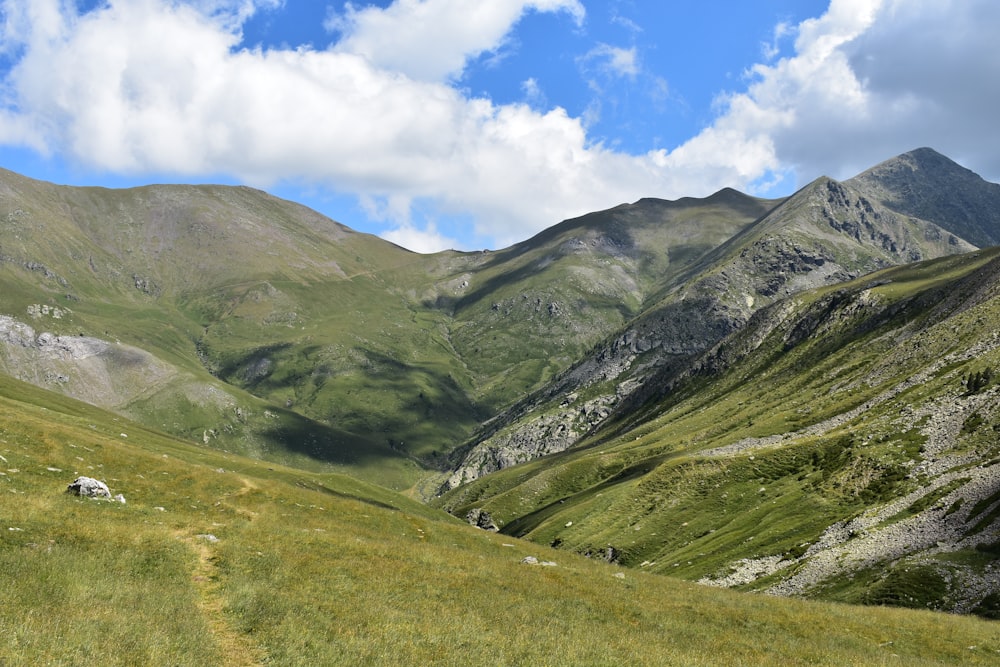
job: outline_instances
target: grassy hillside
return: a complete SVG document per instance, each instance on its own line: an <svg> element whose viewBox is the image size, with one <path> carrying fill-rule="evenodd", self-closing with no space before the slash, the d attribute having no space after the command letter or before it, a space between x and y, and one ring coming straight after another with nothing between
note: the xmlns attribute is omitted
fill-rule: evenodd
<svg viewBox="0 0 1000 667"><path fill-rule="evenodd" d="M1000 250L995 249L888 270L852 282L805 293L759 312L749 324L647 396L647 403L623 407L605 426L571 450L491 475L444 495L441 504L460 516L474 506L487 509L507 533L576 552L607 556L625 565L712 583L857 602L933 607L993 615L998 585L993 570L1000 533L996 471L1000 455L995 434L1000 417L1000 394L991 373L1000 366L1000 345L993 325L1000 320Z"/></svg>
<svg viewBox="0 0 1000 667"><path fill-rule="evenodd" d="M797 291L841 281L881 267L972 249L963 235L984 243L992 239L989 211L1000 209L1000 189L927 149L901 156L843 184L821 178L786 201L758 199L727 189L703 199L646 199L562 222L524 242L495 252L417 254L352 230L300 205L245 187L159 185L121 190L56 186L0 170L0 366L8 374L118 412L149 425L216 448L282 461L309 456L317 466L353 467L367 479L403 489L431 471L448 469L448 484L572 444L656 372L668 371L745 323L755 310ZM460 463L454 448L472 449L485 447Z"/></svg>
<svg viewBox="0 0 1000 667"><path fill-rule="evenodd" d="M371 236L352 231L308 209L248 188L161 185L123 190L60 187L1 172L0 185L0 316L14 320L6 326L34 329L30 337L0 337L0 367L13 376L116 411L141 422L220 449L286 462L304 454L318 465L353 466L360 476L400 489L409 486L494 413L562 371L591 346L640 311L648 298L683 267L760 215L771 203L730 192L705 200L645 201L563 223L531 240L500 252L418 255ZM63 354L67 336L77 337L102 354ZM64 337L56 349L41 350L36 338L47 334Z"/></svg>
<svg viewBox="0 0 1000 667"><path fill-rule="evenodd" d="M9 379L0 379L0 565L6 579L0 590L0 662L9 665L70 664L275 665L336 664L545 665L890 664L995 664L1000 654L1000 635L993 623L929 612L834 605L744 595L634 571L471 528L448 516L380 488L341 475L309 473L193 446L113 415ZM78 473L101 478L128 503L80 499L63 492ZM527 554L557 565L521 564Z"/></svg>

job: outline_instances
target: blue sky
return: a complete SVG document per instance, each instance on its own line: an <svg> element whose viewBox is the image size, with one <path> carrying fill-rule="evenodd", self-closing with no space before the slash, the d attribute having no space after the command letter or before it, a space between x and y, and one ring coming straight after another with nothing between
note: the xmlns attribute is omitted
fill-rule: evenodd
<svg viewBox="0 0 1000 667"><path fill-rule="evenodd" d="M726 186L765 196L785 195L821 174L844 178L913 147L932 146L992 181L1000 180L1000 139L995 119L1000 103L1000 53L993 44L1000 28L1000 4L992 0L403 0L353 3L286 0L0 0L0 166L32 177L66 184L123 187L159 182L247 184L304 203L355 229L373 233L418 251L503 247L564 219L642 197L704 196Z"/></svg>

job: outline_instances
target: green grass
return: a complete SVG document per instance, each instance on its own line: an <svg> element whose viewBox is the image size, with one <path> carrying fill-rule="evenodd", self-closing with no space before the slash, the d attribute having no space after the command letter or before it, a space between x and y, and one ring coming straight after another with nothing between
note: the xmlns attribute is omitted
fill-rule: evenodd
<svg viewBox="0 0 1000 667"><path fill-rule="evenodd" d="M223 450L314 468L331 465L393 488L406 488L422 481L486 419L540 388L650 305L712 249L776 204L731 192L705 200L647 201L566 221L526 242L500 252L415 254L371 236L355 233L304 208L247 188L164 186L118 190L58 187L5 173L8 211L23 211L0 234L6 260L0 265L0 313L27 321L39 331L91 336L138 347L173 377L148 387L139 371L119 381L113 401L91 391L92 400L157 429ZM27 310L41 304L63 308L63 318L29 319ZM265 411L282 417L276 421L260 417ZM206 390L225 398L205 400ZM73 377L73 366L58 371ZM233 417L236 406L247 416Z"/></svg>
<svg viewBox="0 0 1000 667"><path fill-rule="evenodd" d="M974 619L919 612L781 600L705 588L669 578L627 570L502 535L483 532L383 488L340 475L311 473L193 446L87 406L22 385L0 384L0 568L6 579L0 590L0 662L10 665L67 664L287 665L338 664L542 665L891 664L994 664L1000 654L1000 635L994 625ZM63 490L78 473L103 478L128 504L75 498ZM522 565L526 554L559 563L556 567Z"/></svg>
<svg viewBox="0 0 1000 667"><path fill-rule="evenodd" d="M59 187L6 174L7 208L23 211L0 235L6 259L0 266L0 312L24 320L35 305L59 305L66 316L30 321L39 331L92 336L141 348L181 376L163 386L118 387L130 400L102 404L147 424L199 442L207 432L212 447L287 462L303 453L356 468L359 475L399 489L414 484L445 454L468 439L482 421L550 380L632 317L684 267L767 210L774 203L735 195L720 199L646 203L566 221L529 242L498 253L414 254L371 236L354 233L306 209L247 188L163 186L122 190ZM261 419L235 420L198 398L196 385L210 385L258 413L284 407L304 417L283 429L310 442L298 449ZM345 463L344 448L369 452ZM384 466L366 464L382 457Z"/></svg>

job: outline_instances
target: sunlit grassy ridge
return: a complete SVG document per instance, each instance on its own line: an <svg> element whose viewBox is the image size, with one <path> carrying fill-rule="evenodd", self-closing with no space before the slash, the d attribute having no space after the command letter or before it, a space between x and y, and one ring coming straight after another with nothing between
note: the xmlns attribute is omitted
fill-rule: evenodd
<svg viewBox="0 0 1000 667"><path fill-rule="evenodd" d="M379 487L338 475L308 473L195 447L95 409L4 379L0 388L0 572L0 659L8 665L71 664L276 665L337 664L547 665L890 664L995 664L1000 646L996 625L973 619L916 612L789 601L732 593L631 571L469 527L448 516ZM78 473L104 479L128 504L75 498L63 490ZM555 567L520 563L526 554L557 562Z"/></svg>

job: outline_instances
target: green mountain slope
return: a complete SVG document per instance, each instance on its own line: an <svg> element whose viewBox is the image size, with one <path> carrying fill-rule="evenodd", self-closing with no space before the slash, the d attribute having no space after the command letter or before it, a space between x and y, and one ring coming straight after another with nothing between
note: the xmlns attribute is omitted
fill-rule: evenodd
<svg viewBox="0 0 1000 667"><path fill-rule="evenodd" d="M845 601L923 607L995 616L1000 585L994 566L1000 535L997 423L1000 419L1000 393L992 373L1000 366L1000 344L995 325L1000 319L1000 250L993 249L889 269L846 283L804 292L756 312L748 324L671 376L658 376L642 403L614 414L573 449L484 477L446 494L439 503L460 516L473 507L486 509L504 532L576 552L599 555L622 564L712 584Z"/></svg>
<svg viewBox="0 0 1000 667"><path fill-rule="evenodd" d="M821 178L786 200L761 200L726 189L706 199L644 200L561 223L525 242L496 252L415 254L253 189L215 186L151 186L126 190L60 187L0 172L0 341L0 368L11 376L108 408L142 423L215 448L315 469L346 471L400 490L419 482L422 494L570 446L613 414L641 405L687 363L748 321L755 311L800 290L836 283L882 267L970 250L961 233L985 234L991 227L968 222L1000 204L998 189L926 148L888 162L844 184ZM928 206L948 194L951 207ZM960 208L967 218L946 218Z"/></svg>
<svg viewBox="0 0 1000 667"><path fill-rule="evenodd" d="M0 591L0 662L10 665L68 664L279 665L388 664L487 665L505 664L594 665L843 664L994 665L1000 650L997 626L979 619L897 609L867 608L751 596L620 568L474 528L385 489L343 475L310 473L198 447L70 399L0 376L0 568L6 576ZM126 503L78 498L64 492L78 473L103 479ZM538 557L540 564L521 563L526 556Z"/></svg>
<svg viewBox="0 0 1000 667"><path fill-rule="evenodd" d="M710 251L767 212L775 203L726 190L707 198L672 201L648 199L563 222L522 243L494 253L477 270L466 275L467 286L459 297L445 302L453 318L450 337L456 352L476 377L484 396L492 395L491 408L505 407L576 361L597 342L619 330L627 322L642 312Z"/></svg>
<svg viewBox="0 0 1000 667"><path fill-rule="evenodd" d="M0 176L0 264L1 366L10 375L116 411L169 432L219 448L300 465L331 465L398 488L409 486L487 418L559 372L641 310L648 299L690 263L758 217L771 204L732 192L707 200L645 201L567 222L513 248L494 253L413 254L372 236L359 234L302 207L248 188L159 186L122 190L59 187L4 172Z"/></svg>
<svg viewBox="0 0 1000 667"><path fill-rule="evenodd" d="M920 219L896 211L868 197L851 183L821 177L775 207L677 273L637 316L575 363L566 373L489 422L453 458L453 472L444 487L449 489L492 471L569 447L616 410L626 410L640 402L657 385L726 335L742 327L756 310L801 290L835 284L884 267L969 251L975 247L949 230L953 223L945 218ZM944 189L944 185L935 190L935 198L951 197L962 207L962 193L976 191L978 206L985 200L1000 208L1000 186L983 194L976 187ZM963 178L982 181L949 161L950 169L942 168L925 177L928 182L940 171L943 184L951 185ZM1000 243L1000 225L992 225L993 243ZM912 159L909 154L896 159L902 165ZM882 193L892 191L889 183Z"/></svg>

